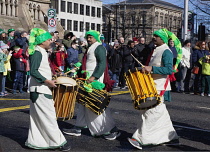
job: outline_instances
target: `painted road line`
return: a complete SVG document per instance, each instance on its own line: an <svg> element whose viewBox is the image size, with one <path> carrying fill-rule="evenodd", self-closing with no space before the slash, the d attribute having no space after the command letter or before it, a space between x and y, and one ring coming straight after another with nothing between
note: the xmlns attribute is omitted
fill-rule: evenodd
<svg viewBox="0 0 210 152"><path fill-rule="evenodd" d="M3 112L15 110L25 109L29 108L29 105L25 105L27 106L13 107L0 109L0 112ZM112 95L116 95L129 93L129 91L119 91L115 93L109 93ZM31 100L29 99L13 99L1 98L0 100Z"/></svg>
<svg viewBox="0 0 210 152"><path fill-rule="evenodd" d="M25 106L15 107L6 108L0 109L0 112L4 112L9 111L17 110L30 108L30 106L28 105Z"/></svg>
<svg viewBox="0 0 210 152"><path fill-rule="evenodd" d="M2 100L31 100L29 99L12 99L4 98L0 98L0 102Z"/></svg>
<svg viewBox="0 0 210 152"><path fill-rule="evenodd" d="M210 108L206 107L196 107L202 109L206 109L210 110Z"/></svg>
<svg viewBox="0 0 210 152"><path fill-rule="evenodd" d="M206 132L210 132L210 130L203 129L191 127L183 126L177 125L173 125L174 127L187 129L199 131Z"/></svg>

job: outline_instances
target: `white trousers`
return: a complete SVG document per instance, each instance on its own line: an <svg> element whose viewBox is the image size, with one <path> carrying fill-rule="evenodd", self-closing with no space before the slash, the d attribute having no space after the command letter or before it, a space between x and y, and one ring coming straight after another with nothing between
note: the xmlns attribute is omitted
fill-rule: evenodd
<svg viewBox="0 0 210 152"><path fill-rule="evenodd" d="M108 107L101 115L97 115L93 112L84 106L80 104L79 104L76 121L76 123L75 125L79 127L83 127L88 126L89 129L91 133L91 135L95 136L96 135L102 135L110 131L115 127L115 123L114 120L111 115L110 109Z"/></svg>
<svg viewBox="0 0 210 152"><path fill-rule="evenodd" d="M26 146L36 149L46 149L57 148L65 144L66 140L59 128L57 123L56 116L53 99L49 99L44 96L44 94L39 94L38 98L35 103L30 102L30 124L28 138L26 142Z"/></svg>
<svg viewBox="0 0 210 152"><path fill-rule="evenodd" d="M138 141L143 145L155 145L163 143L168 142L174 139L178 139L178 138L177 134L173 126L168 112L166 108L166 105L162 102L157 106L148 110L140 110L139 124L137 126L138 129L136 131L133 135L132 138L136 139Z"/></svg>

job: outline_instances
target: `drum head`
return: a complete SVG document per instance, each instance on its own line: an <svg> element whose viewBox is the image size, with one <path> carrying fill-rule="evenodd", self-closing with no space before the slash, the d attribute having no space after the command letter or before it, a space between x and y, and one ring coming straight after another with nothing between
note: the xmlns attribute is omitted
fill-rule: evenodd
<svg viewBox="0 0 210 152"><path fill-rule="evenodd" d="M65 86L76 86L77 84L75 80L71 78L62 76L61 77L57 77L56 82L56 84L61 84Z"/></svg>
<svg viewBox="0 0 210 152"><path fill-rule="evenodd" d="M142 110L146 110L152 108L156 106L161 102L159 97L148 97L148 98L140 100L139 102L134 101L134 105L135 109Z"/></svg>

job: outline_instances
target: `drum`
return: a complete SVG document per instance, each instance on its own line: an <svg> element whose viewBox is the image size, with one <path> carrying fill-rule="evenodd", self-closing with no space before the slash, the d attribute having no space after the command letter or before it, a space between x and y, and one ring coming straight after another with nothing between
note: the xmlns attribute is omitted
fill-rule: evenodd
<svg viewBox="0 0 210 152"><path fill-rule="evenodd" d="M74 113L74 111L76 99L78 88L77 84L75 80L71 78L63 76L61 76L56 78L56 83L57 87L55 88L53 88L53 98L55 102L55 107L56 115L57 119L64 119L62 120L70 119L73 117Z"/></svg>
<svg viewBox="0 0 210 152"><path fill-rule="evenodd" d="M125 74L125 78L134 104L134 108L140 110L144 110L152 108L156 106L161 102L161 98L156 89L153 78L152 78L150 73L146 74L147 73L142 73L140 72L141 68L137 68L130 70L126 73Z"/></svg>
<svg viewBox="0 0 210 152"><path fill-rule="evenodd" d="M91 92L86 92L85 88L84 87L84 81L80 80L77 80L79 89L78 90L78 95L77 102L83 105L87 108L88 108L96 114L99 115L103 113L108 106L110 102L111 97L107 91L105 90L101 90L93 89L93 91Z"/></svg>

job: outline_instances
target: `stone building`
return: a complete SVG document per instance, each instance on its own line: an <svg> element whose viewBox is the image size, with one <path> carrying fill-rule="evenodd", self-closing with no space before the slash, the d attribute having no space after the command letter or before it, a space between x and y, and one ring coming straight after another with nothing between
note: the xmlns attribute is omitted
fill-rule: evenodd
<svg viewBox="0 0 210 152"><path fill-rule="evenodd" d="M51 0L51 7L57 10L57 18L60 22L63 28L66 30L72 31L78 38L82 36L83 37L86 31L91 30L89 29L100 31L101 33L102 19L102 2L99 0Z"/></svg>
<svg viewBox="0 0 210 152"><path fill-rule="evenodd" d="M16 29L14 30L24 31L22 30L28 31L33 28L37 27L38 28L42 28L46 30L47 30L47 20L48 22L47 14L51 1L49 0L43 0L39 1L35 0L0 0L0 28L5 30L6 31L11 28ZM61 26L60 28L58 23L58 27L59 31L63 30Z"/></svg>
<svg viewBox="0 0 210 152"><path fill-rule="evenodd" d="M142 37L140 36L146 37L147 43L151 40L153 32L161 28L165 28L177 34L178 34L180 28L181 28L183 10L184 9L170 3L159 0L128 0L113 4L107 5L103 5L103 32L108 39L108 40L112 40L120 37L121 35L127 39L132 39L132 37Z"/></svg>

